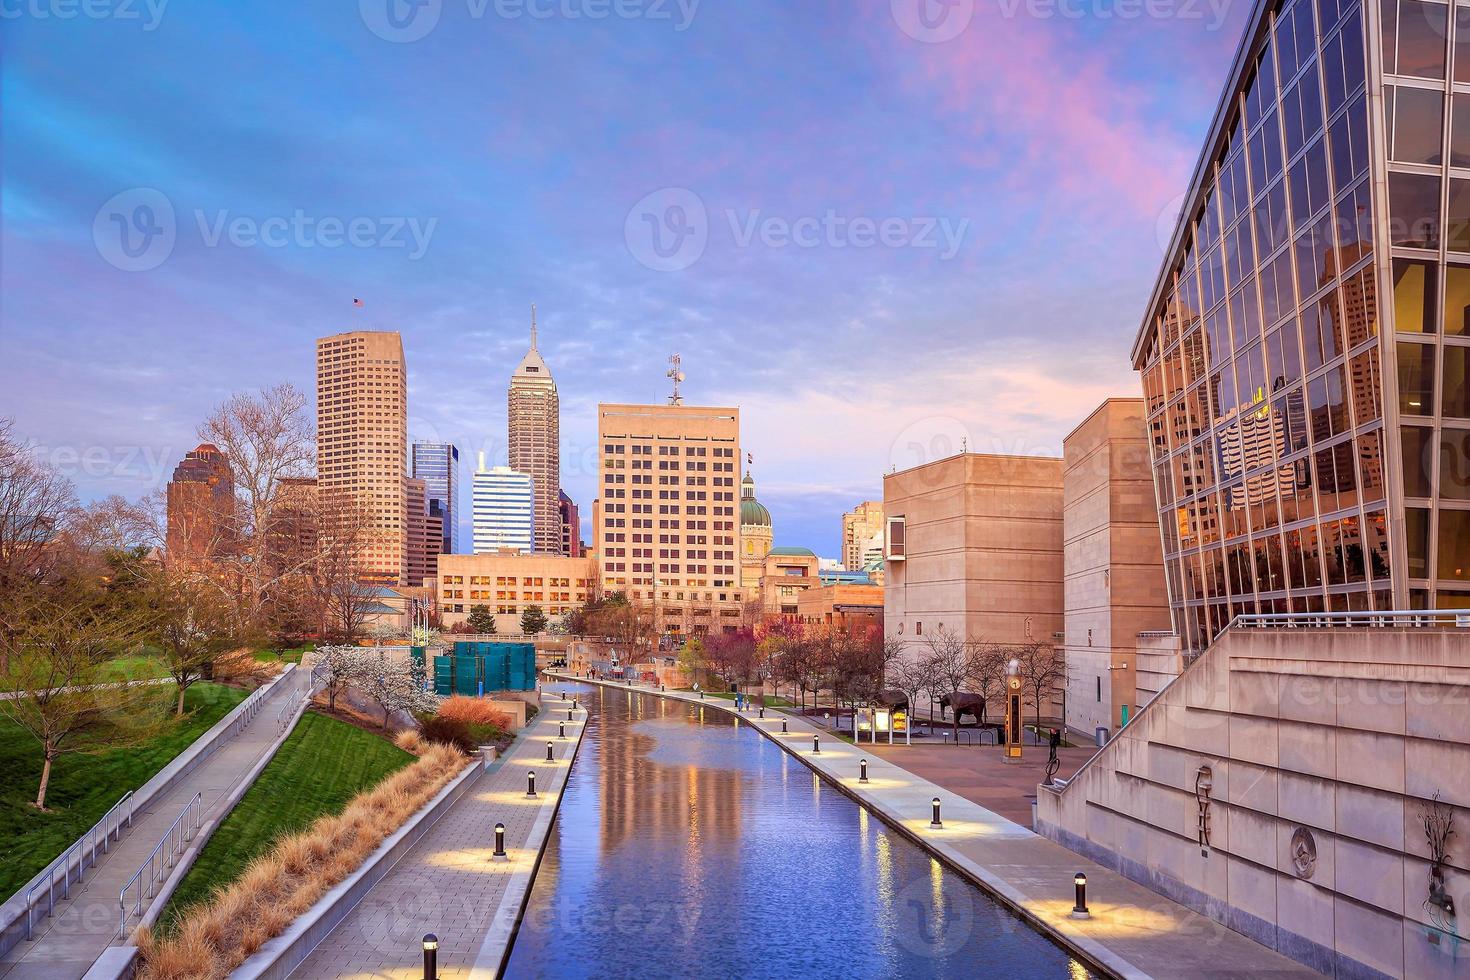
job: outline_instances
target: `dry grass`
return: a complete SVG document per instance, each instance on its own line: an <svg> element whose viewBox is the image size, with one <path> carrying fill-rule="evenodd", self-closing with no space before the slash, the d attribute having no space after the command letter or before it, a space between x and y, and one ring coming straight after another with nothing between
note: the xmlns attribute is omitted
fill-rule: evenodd
<svg viewBox="0 0 1470 980"><path fill-rule="evenodd" d="M455 695L444 700L436 712L438 717L479 725L490 725L503 730L510 730L512 723L511 716L494 708L490 702L482 699L459 695Z"/></svg>
<svg viewBox="0 0 1470 980"><path fill-rule="evenodd" d="M425 746L419 760L354 797L340 814L320 818L302 833L286 837L254 862L233 883L185 913L173 937L157 941L147 929L140 929L136 935L142 954L141 980L215 980L226 976L318 900L329 889L353 872L383 841L440 790L466 764L465 756L447 745Z"/></svg>
<svg viewBox="0 0 1470 980"><path fill-rule="evenodd" d="M421 755L426 744L424 740L417 729L403 729L394 738L394 744L399 748L414 755Z"/></svg>

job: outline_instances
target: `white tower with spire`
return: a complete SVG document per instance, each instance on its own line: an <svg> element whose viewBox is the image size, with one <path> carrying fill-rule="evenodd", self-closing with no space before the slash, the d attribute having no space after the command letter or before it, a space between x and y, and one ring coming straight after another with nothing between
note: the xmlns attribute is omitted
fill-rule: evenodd
<svg viewBox="0 0 1470 980"><path fill-rule="evenodd" d="M512 374L508 391L508 451L510 469L530 476L533 484L534 550L539 553L560 554L562 549L562 533L560 512L559 419L559 397L554 380L539 350L536 309L534 303L531 308L530 348Z"/></svg>

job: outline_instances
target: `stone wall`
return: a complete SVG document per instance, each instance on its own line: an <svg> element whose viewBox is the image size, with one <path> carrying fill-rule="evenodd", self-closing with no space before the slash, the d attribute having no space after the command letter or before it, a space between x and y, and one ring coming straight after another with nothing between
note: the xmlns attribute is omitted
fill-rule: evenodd
<svg viewBox="0 0 1470 980"><path fill-rule="evenodd" d="M1138 715L1061 790L1039 789L1037 831L1330 976L1470 976L1470 904L1457 918L1427 904L1431 866L1422 815L1437 793L1454 819L1444 883L1457 907L1470 900L1470 631L1377 629L1261 630L1236 627L1226 634ZM1200 799L1207 799L1208 841L1201 842ZM1202 767L1210 769L1208 794L1196 791Z"/></svg>

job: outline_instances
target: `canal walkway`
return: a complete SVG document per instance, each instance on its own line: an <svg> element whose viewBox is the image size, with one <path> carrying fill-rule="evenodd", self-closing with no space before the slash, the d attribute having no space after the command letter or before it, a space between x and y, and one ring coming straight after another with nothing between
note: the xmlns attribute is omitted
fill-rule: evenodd
<svg viewBox="0 0 1470 980"><path fill-rule="evenodd" d="M291 978L420 978L423 974L422 936L430 932L438 936L438 977L490 979L497 976L509 948L585 728L587 711L551 694L543 692L540 711L502 757L451 808L291 974ZM505 825L506 859L493 858L495 824ZM537 797L527 797L527 772L535 771ZM548 740L552 745L553 762L546 761Z"/></svg>
<svg viewBox="0 0 1470 980"><path fill-rule="evenodd" d="M737 712L732 701L683 692L549 673L557 679L636 691L730 713L772 740L918 844L989 891L1081 957L1120 977L1308 978L1320 975L1207 917L1194 912L991 811L796 716L768 708L762 720L755 711ZM1090 920L1071 919L1074 902L1073 875L1078 871L1087 874ZM931 829L931 801L939 797L943 829ZM868 758L868 783L859 783L859 759ZM819 737L820 752L813 754L813 736Z"/></svg>

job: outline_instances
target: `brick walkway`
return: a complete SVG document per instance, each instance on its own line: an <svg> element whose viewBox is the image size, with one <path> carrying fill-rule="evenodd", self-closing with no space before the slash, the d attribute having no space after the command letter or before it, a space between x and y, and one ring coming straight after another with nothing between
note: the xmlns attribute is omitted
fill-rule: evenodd
<svg viewBox="0 0 1470 980"><path fill-rule="evenodd" d="M1044 779L1048 748L1044 746L1025 746L1021 763L1005 763L1000 747L935 744L931 741L907 746L900 744L896 735L894 746L862 744L862 752L869 758L883 758L930 782L936 783L964 798L1023 826L1031 827L1032 805L1038 784ZM1059 748L1059 778L1066 779L1097 752L1096 748Z"/></svg>
<svg viewBox="0 0 1470 980"><path fill-rule="evenodd" d="M1080 955L1123 977L1272 978L1315 978L1321 975L1206 917L1193 912L953 792L892 763L900 747L884 751L887 758L845 742L797 716L767 709L762 720L752 711L739 716L921 845L937 854ZM1074 872L1087 874L1091 920L1072 920ZM644 693L686 701L699 701L698 695L632 687ZM943 829L930 829L931 799L941 798ZM710 697L702 702L706 707L734 712L734 703ZM858 759L869 759L869 783L858 783ZM821 754L811 752L813 733L821 735ZM630 685L600 681L583 681L624 688ZM780 734L783 720L789 733Z"/></svg>
<svg viewBox="0 0 1470 980"><path fill-rule="evenodd" d="M508 948L582 734L588 713L580 707L568 723L568 702L547 691L542 698L542 710L504 756L427 833L293 973L291 978L394 978L416 980L422 976L422 935L432 932L439 938L438 975L445 978L496 976ZM495 823L505 823L507 860L492 860ZM528 770L536 771L537 798L525 796ZM555 762L546 762L546 741L552 741ZM566 721L567 739L558 738L558 724Z"/></svg>
<svg viewBox="0 0 1470 980"><path fill-rule="evenodd" d="M119 937L119 891L145 861L189 800L201 792L205 819L212 819L226 796L242 780L280 734L278 718L284 705L301 697L302 689L288 677L269 692L253 721L228 738L174 788L135 814L131 829L89 870L82 883L73 885L70 899L58 902L56 914L37 922L35 940L21 942L0 959L0 978L7 980L72 980L82 977L101 953Z"/></svg>

